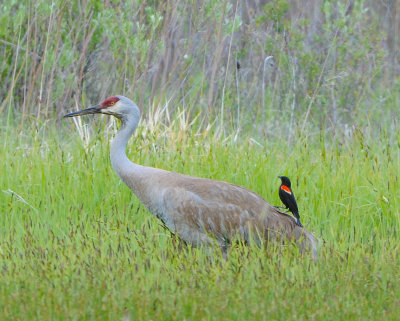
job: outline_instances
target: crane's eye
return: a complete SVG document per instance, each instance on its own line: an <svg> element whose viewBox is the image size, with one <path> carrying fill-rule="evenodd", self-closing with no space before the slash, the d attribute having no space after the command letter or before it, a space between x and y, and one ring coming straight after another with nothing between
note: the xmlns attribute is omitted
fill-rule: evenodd
<svg viewBox="0 0 400 321"><path fill-rule="evenodd" d="M111 103L110 101L110 106L116 105L114 104L116 103L112 101Z"/></svg>

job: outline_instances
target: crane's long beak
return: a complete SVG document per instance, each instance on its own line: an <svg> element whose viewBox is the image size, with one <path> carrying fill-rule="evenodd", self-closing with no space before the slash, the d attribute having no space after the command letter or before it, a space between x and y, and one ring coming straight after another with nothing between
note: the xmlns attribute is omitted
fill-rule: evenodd
<svg viewBox="0 0 400 321"><path fill-rule="evenodd" d="M101 106L99 105L94 105L96 106L92 106L83 110L78 111L67 114L63 116L64 118L71 117L80 116L84 115L91 114L101 113Z"/></svg>

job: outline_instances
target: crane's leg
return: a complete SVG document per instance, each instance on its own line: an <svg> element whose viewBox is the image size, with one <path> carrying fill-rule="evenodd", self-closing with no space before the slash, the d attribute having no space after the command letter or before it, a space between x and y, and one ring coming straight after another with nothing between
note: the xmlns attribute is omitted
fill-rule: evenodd
<svg viewBox="0 0 400 321"><path fill-rule="evenodd" d="M222 245L220 246L222 254L223 259L226 260L228 259L227 252L227 250L228 246L224 244L225 245Z"/></svg>
<svg viewBox="0 0 400 321"><path fill-rule="evenodd" d="M223 259L226 260L228 259L228 254L227 256L228 247L230 246L230 242L231 243L229 238L222 239L219 243L222 254Z"/></svg>

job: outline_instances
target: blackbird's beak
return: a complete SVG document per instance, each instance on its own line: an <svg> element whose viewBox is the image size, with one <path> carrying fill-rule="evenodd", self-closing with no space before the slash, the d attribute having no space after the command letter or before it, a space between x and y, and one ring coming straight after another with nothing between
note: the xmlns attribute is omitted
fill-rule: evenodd
<svg viewBox="0 0 400 321"><path fill-rule="evenodd" d="M63 116L65 118L69 117L73 117L85 115L92 114L102 113L102 109L100 105L94 105L96 106L92 106L83 110L78 111L67 114Z"/></svg>

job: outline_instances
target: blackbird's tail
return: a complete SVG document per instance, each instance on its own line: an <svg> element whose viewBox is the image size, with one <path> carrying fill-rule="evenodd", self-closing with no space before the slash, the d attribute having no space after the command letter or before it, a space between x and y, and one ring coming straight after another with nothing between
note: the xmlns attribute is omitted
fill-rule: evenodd
<svg viewBox="0 0 400 321"><path fill-rule="evenodd" d="M300 221L300 216L298 212L294 212L293 214L296 220L296 224L301 227L303 227L303 226Z"/></svg>

